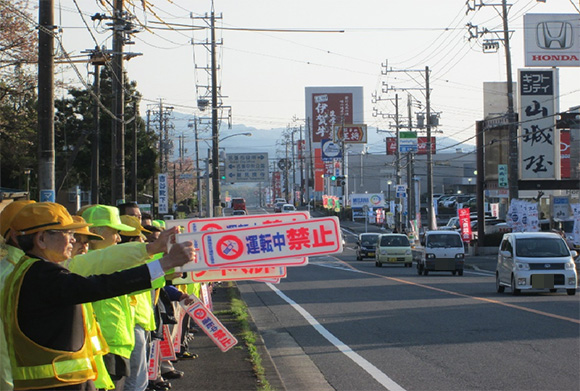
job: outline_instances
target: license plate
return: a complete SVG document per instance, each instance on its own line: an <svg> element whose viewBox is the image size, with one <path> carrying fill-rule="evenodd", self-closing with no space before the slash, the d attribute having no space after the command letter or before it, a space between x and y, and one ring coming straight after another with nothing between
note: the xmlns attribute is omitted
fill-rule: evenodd
<svg viewBox="0 0 580 391"><path fill-rule="evenodd" d="M388 262L397 262L398 258L394 257L395 258L388 258Z"/></svg>
<svg viewBox="0 0 580 391"><path fill-rule="evenodd" d="M373 252L371 252L369 253L368 254L369 257L374 257L375 255L375 253Z"/></svg>

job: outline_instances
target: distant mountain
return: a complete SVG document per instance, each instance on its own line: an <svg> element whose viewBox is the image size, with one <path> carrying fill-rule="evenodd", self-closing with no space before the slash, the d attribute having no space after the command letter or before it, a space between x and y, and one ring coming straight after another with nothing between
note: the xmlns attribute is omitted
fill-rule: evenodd
<svg viewBox="0 0 580 391"><path fill-rule="evenodd" d="M222 123L219 133L220 147L225 149L227 153L262 153L267 152L269 159L286 157L286 147L282 144L284 128L260 129L242 124L234 124L230 130L227 125ZM188 126L193 120L193 116L174 111L172 121L174 125L173 137L174 151L174 156L178 158L178 138L183 134L185 142L186 156L194 157L195 145L195 139L193 127ZM466 152L476 149L474 145L458 144L458 140L447 137L437 136L437 149L445 149L440 153L455 153L457 148ZM367 148L368 152L374 154L383 153L385 149L385 141L386 134L376 132L376 128L369 128ZM198 125L198 137L200 158L205 158L207 151L211 146L211 129L204 125ZM232 136L241 133L251 133L251 136ZM295 140L299 140L299 133L295 132ZM288 150L289 158L292 151Z"/></svg>

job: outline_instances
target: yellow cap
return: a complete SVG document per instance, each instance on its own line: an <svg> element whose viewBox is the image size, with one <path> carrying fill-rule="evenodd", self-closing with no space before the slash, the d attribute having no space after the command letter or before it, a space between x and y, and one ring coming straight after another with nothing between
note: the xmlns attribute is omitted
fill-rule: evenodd
<svg viewBox="0 0 580 391"><path fill-rule="evenodd" d="M80 234L85 235L89 237L89 240L104 240L104 238L100 235L91 232L88 228L88 226L86 226L75 230L75 234ZM84 219L80 216L73 215L72 217L75 222L78 223L86 223Z"/></svg>
<svg viewBox="0 0 580 391"><path fill-rule="evenodd" d="M15 215L23 208L27 205L36 202L33 200L20 200L18 201L14 201L9 204L4 208L0 214L0 234L7 240L7 235L10 229L10 226Z"/></svg>
<svg viewBox="0 0 580 391"><path fill-rule="evenodd" d="M128 226L132 227L132 230L123 231L123 230L120 231L120 235L127 236L140 236L142 232L148 233L152 232L143 227L140 222L138 218L133 216L124 215L120 217L122 223Z"/></svg>
<svg viewBox="0 0 580 391"><path fill-rule="evenodd" d="M59 204L50 202L40 202L38 203L32 203L27 205L18 212L13 219L10 228L19 235L25 235L47 230L74 230L91 225L87 223L76 223L65 207Z"/></svg>

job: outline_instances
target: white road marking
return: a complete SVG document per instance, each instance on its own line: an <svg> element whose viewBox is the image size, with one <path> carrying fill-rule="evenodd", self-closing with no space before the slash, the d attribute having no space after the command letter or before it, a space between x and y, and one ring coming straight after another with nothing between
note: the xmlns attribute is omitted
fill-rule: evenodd
<svg viewBox="0 0 580 391"><path fill-rule="evenodd" d="M353 361L364 370L368 373L384 387L388 390L395 391L404 391L406 390L391 379L391 378L381 371L371 363L355 352L347 345L342 342L321 325L317 320L302 307L287 296L273 285L269 283L265 284L304 317L306 321L313 326L315 330L336 347L340 351Z"/></svg>

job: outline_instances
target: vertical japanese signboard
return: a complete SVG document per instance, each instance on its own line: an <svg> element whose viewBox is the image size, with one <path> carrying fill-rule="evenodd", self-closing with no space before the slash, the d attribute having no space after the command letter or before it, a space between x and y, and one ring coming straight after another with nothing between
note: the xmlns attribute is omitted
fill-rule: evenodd
<svg viewBox="0 0 580 391"><path fill-rule="evenodd" d="M312 121L312 141L319 142L323 139L333 139L333 126L344 123L348 124L352 123L352 109L353 93L316 93L312 95L312 111L311 115Z"/></svg>
<svg viewBox="0 0 580 391"><path fill-rule="evenodd" d="M558 110L556 99L557 95L557 71L553 69L519 69L520 107L519 111L520 115L520 176L521 180L552 179L560 179L560 162L559 137L555 130L555 114Z"/></svg>
<svg viewBox="0 0 580 391"><path fill-rule="evenodd" d="M506 164L498 164L498 187L501 188L508 188L508 165Z"/></svg>
<svg viewBox="0 0 580 391"><path fill-rule="evenodd" d="M168 214L168 191L167 174L158 174L158 214Z"/></svg>

